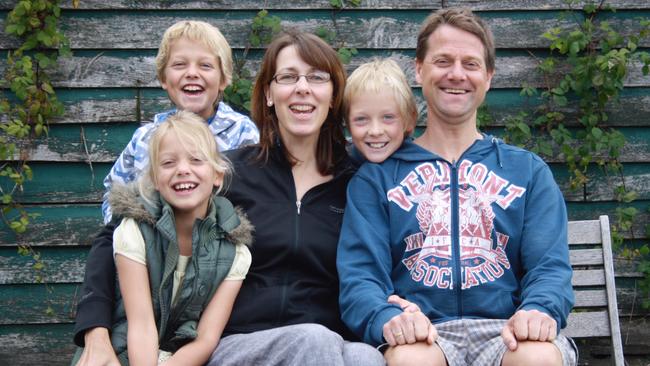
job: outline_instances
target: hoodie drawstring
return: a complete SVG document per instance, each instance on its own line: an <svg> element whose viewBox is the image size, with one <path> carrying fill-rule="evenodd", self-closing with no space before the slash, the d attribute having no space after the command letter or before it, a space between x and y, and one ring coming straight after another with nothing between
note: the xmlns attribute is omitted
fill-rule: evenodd
<svg viewBox="0 0 650 366"><path fill-rule="evenodd" d="M492 137L491 141L494 146L496 149L497 158L497 162L500 168L504 168L503 167L501 159L500 150L499 144L500 145L499 141L496 137Z"/></svg>

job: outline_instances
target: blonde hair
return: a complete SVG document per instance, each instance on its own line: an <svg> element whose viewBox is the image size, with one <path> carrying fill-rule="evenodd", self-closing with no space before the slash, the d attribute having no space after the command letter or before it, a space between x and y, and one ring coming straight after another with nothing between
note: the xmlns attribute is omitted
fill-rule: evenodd
<svg viewBox="0 0 650 366"><path fill-rule="evenodd" d="M231 167L229 161L219 153L217 144L213 135L204 119L194 113L187 111L179 111L169 117L156 128L151 137L149 143L149 163L147 168L139 182L138 186L141 194L149 203L155 203L154 195L155 191L154 187L157 180L156 167L158 164L162 139L169 133L174 133L182 146L187 151L196 151L200 157L206 161L216 172L224 177L224 183L229 176L231 171ZM218 194L225 184L216 188L214 194Z"/></svg>
<svg viewBox="0 0 650 366"><path fill-rule="evenodd" d="M385 59L376 59L370 62L360 65L348 78L344 94L344 115L346 120L349 120L350 105L354 97L364 93L377 93L385 91L391 92L399 110L400 116L404 121L405 135L412 133L415 128L418 116L417 106L414 95L403 71L395 61L386 57Z"/></svg>
<svg viewBox="0 0 650 366"><path fill-rule="evenodd" d="M221 72L222 81L226 86L231 84L232 80L233 64L232 51L230 46L218 28L206 22L190 20L184 20L176 23L169 27L165 32L161 41L155 61L156 62L157 76L161 83L165 81L164 70L169 60L172 43L177 40L183 38L198 42L207 47L218 59Z"/></svg>

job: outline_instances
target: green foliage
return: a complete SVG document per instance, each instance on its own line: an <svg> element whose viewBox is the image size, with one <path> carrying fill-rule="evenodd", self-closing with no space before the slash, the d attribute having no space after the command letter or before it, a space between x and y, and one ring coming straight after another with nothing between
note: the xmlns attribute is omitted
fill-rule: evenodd
<svg viewBox="0 0 650 366"><path fill-rule="evenodd" d="M7 53L5 73L0 85L10 90L11 97L5 95L0 101L0 115L4 116L0 123L0 161L4 161L0 166L0 189L1 205L0 216L7 226L17 234L21 234L27 231L31 222L39 216L34 213L28 213L15 198L15 193L21 191L23 184L33 178L32 170L26 162L28 150L33 147L37 139L48 134L48 120L63 114L63 106L58 100L47 73L47 69L55 65L59 56L65 56L70 54L68 39L58 30L58 23L61 13L59 1L41 0L20 0L6 18L5 34L17 37L22 43L16 50ZM28 245L19 245L18 254L31 257L38 282L42 282L42 271L45 265L39 253Z"/></svg>
<svg viewBox="0 0 650 366"><path fill-rule="evenodd" d="M332 29L321 26L315 30L315 34L337 49L337 53L339 58L343 64L348 64L351 60L358 52L356 48L346 47L345 41L341 39L338 29L337 18L338 13L346 7L355 8L359 6L362 0L352 0L348 1L340 0L330 0L330 4L333 8L331 17L333 25Z"/></svg>
<svg viewBox="0 0 650 366"><path fill-rule="evenodd" d="M0 160L7 161L0 166L0 176L8 178L9 186L0 186L0 194L2 198L2 219L17 233L25 232L33 215L26 212L19 203L14 200L14 193L22 188L24 181L32 179L32 171L26 163L24 151L32 146L34 139L47 134L48 130L47 121L63 113L63 106L57 99L52 85L46 72L47 68L55 64L59 55L66 55L70 53L68 41L57 28L61 10L57 1L38 0L34 1L20 0L7 16L5 33L18 37L22 42L19 48L12 52L8 52L6 62L7 66L2 84L9 88L14 97L11 102L4 97L0 103L0 113L7 117L0 125Z"/></svg>
<svg viewBox="0 0 650 366"><path fill-rule="evenodd" d="M644 245L641 250L633 250L624 247L624 234L628 233L633 237L632 228L639 214L638 210L629 204L639 195L626 187L624 173L619 158L626 141L622 133L608 125L607 107L618 102L630 65L639 62L645 76L650 70L650 54L637 48L641 40L650 36L650 19L639 19L640 33L624 37L607 22L598 20L599 13L613 10L602 1L597 4L590 3L584 6L585 20L577 23L573 29L552 28L542 35L550 42L551 57L539 62L538 69L547 85L540 91L527 85L522 86L521 95L530 98L537 98L541 103L532 113L522 112L506 120L506 140L514 144L524 146L541 155L549 157L559 153L565 158L570 174L570 185L572 189L582 189L589 180L588 168L593 165L599 166L605 173L617 176L621 183L612 188L620 206L616 210L612 233L613 243L625 255L641 259L641 271L646 274L642 287L647 292L650 288L650 269L647 258L648 246Z"/></svg>
<svg viewBox="0 0 650 366"><path fill-rule="evenodd" d="M224 100L233 107L250 112L251 107L250 102L252 95L253 84L251 75L249 71L244 69L249 51L253 47L263 47L271 41L275 35L281 31L281 25L280 18L276 16L270 16L267 10L260 10L252 21L247 45L243 53L243 57L235 61L232 83L224 91Z"/></svg>

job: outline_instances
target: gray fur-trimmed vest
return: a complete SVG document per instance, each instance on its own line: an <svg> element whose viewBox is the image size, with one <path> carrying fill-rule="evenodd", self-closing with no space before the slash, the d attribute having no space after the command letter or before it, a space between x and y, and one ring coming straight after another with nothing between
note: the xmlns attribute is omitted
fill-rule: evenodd
<svg viewBox="0 0 650 366"><path fill-rule="evenodd" d="M136 220L145 242L147 266L160 349L173 352L197 336L196 328L202 312L223 280L229 272L235 255L235 244L251 245L252 237L252 227L244 214L234 207L226 198L215 195L212 199L206 219L195 221L192 238L192 257L187 266L183 283L179 286L175 308L171 308L173 276L178 260L179 249L177 244L173 210L162 198L158 197L160 203L157 208L147 203L139 194L135 185L131 184L126 186L113 186L109 198L114 217L128 217ZM116 281L116 304L111 335L111 342L122 363L127 365L127 326L125 310L119 287L119 281Z"/></svg>

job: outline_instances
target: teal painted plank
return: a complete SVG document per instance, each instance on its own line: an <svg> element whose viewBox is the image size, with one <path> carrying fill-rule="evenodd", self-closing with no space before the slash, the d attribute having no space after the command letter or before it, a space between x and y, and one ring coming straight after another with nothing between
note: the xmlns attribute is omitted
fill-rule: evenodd
<svg viewBox="0 0 650 366"><path fill-rule="evenodd" d="M97 49L106 48L144 48L155 49L165 28L179 20L188 18L204 20L218 24L231 44L242 49L247 42L247 36L255 11L200 11L196 10L148 11L115 11L109 10L98 12L82 11L65 12L62 22L62 28L69 37L73 48ZM387 12L383 10L352 10L338 14L337 19L340 39L345 40L347 45L360 48L414 48L416 35L423 19L429 14L428 10L408 10ZM511 12L497 11L493 12L479 12L492 28L498 48L538 48L547 46L549 42L540 37L543 32L555 26L568 27L573 24L566 20L558 20L559 11L525 11ZM292 26L312 32L321 27L332 28L331 10L270 11L270 15L281 16L284 26ZM647 15L647 10L621 11L608 19L614 27L623 26L628 33L635 34L640 30L632 18ZM0 48L11 48L16 46L16 42L4 35L0 35ZM650 41L645 41L644 46L649 45ZM4 28L3 19L0 26Z"/></svg>
<svg viewBox="0 0 650 366"><path fill-rule="evenodd" d="M91 166L85 163L53 163L31 162L30 166L33 172L33 180L25 182L23 189L14 195L14 200L23 203L37 204L42 203L77 203L100 202L104 191L103 180L113 165L109 163L96 163ZM0 186L4 189L8 187L7 177L0 177ZM62 177L67 178L62 182Z"/></svg>
<svg viewBox="0 0 650 366"><path fill-rule="evenodd" d="M555 179L562 190L566 201L615 201L616 197L614 189L624 183L628 190L634 190L638 194L637 199L644 200L650 200L650 164L624 164L625 181L623 182L621 177L610 173L608 174L594 164L588 171L589 181L586 187L579 187L578 189L572 190L569 183L569 175L567 165L555 163L550 165Z"/></svg>
<svg viewBox="0 0 650 366"><path fill-rule="evenodd" d="M17 366L24 365L33 365L68 366L76 348L72 342L73 332L73 324L51 324L49 325L18 325L0 326L0 364L5 365Z"/></svg>
<svg viewBox="0 0 650 366"><path fill-rule="evenodd" d="M61 125L51 124L48 137L39 140L36 149L32 150L30 160L43 161L58 161L97 162L112 163L122 151L139 125L134 123L123 124Z"/></svg>
<svg viewBox="0 0 650 366"><path fill-rule="evenodd" d="M43 265L42 270L35 270L33 266L35 262L32 257L19 255L15 247L4 247L0 246L0 253L3 255L0 258L0 284L9 284L13 285L30 284L55 284L78 283L83 281L83 275L85 268L86 259L89 247L34 247L34 250L38 252Z"/></svg>
<svg viewBox="0 0 650 366"><path fill-rule="evenodd" d="M102 218L99 204L78 204L74 205L40 206L32 206L26 207L27 212L41 215L33 220L25 233L17 237L4 223L0 221L0 246L21 244L26 243L34 246L51 245L69 246L90 245L94 237L102 227Z"/></svg>
<svg viewBox="0 0 650 366"><path fill-rule="evenodd" d="M52 163L34 162L30 164L34 174L34 179L25 183L23 190L14 195L14 199L24 204L52 204L97 203L101 202L104 191L103 180L112 166L112 163L94 163L92 171L86 163L73 162L69 163ZM621 184L620 177L613 175L607 175L595 166L589 171L590 179L586 192L581 189L573 191L569 187L567 167L562 164L555 163L551 165L554 176L564 193L565 197L568 201L599 201L610 201L615 199L613 187ZM624 164L625 182L628 189L638 191L638 199L650 199L650 164ZM0 178L0 187L6 190L8 186L5 178ZM68 177L62 185L61 177Z"/></svg>
<svg viewBox="0 0 650 366"><path fill-rule="evenodd" d="M11 324L44 324L69 323L75 321L75 314L80 288L80 284L51 284L47 285L39 284L32 285L0 285L0 324L4 325Z"/></svg>

